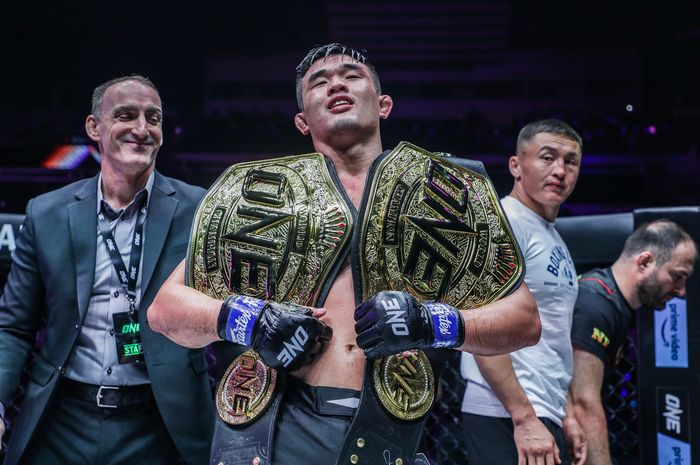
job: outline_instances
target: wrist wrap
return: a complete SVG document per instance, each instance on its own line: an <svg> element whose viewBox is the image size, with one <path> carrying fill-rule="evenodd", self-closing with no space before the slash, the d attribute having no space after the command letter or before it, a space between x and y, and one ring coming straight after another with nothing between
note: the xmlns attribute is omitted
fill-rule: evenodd
<svg viewBox="0 0 700 465"><path fill-rule="evenodd" d="M435 337L432 343L432 348L447 348L458 347L462 345L464 341L464 326L463 319L458 310L448 304L437 302L424 302L422 305L428 310L433 328L433 332Z"/></svg>
<svg viewBox="0 0 700 465"><path fill-rule="evenodd" d="M250 346L254 326L260 312L265 306L267 302L263 300L245 296L229 296L222 304L217 323L217 334L223 339L238 344L246 346Z"/></svg>

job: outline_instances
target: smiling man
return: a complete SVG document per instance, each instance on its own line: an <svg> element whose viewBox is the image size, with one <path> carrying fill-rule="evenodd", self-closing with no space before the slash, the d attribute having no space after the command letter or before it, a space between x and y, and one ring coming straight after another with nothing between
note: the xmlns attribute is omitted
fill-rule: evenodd
<svg viewBox="0 0 700 465"><path fill-rule="evenodd" d="M582 156L582 140L576 131L563 121L548 119L531 123L522 128L517 139L516 154L510 157L509 166L514 182L512 191L502 202L524 255L526 266L525 281L537 302L542 323L542 337L536 345L502 356L463 356L463 371L468 380L462 408L465 439L471 465L483 465L495 463L508 465L573 463L567 448L565 433L571 438L575 464L581 464L585 457L585 446L576 420L567 410L567 393L573 370L572 347L570 336L573 310L578 288L575 269L566 245L553 226L561 205L571 194L578 180Z"/></svg>
<svg viewBox="0 0 700 465"><path fill-rule="evenodd" d="M634 231L626 241L621 255L611 267L589 271L578 280L580 288L574 314L572 337L574 348L574 374L571 386L571 392L576 415L588 441L588 459L586 463L590 465L611 465L607 424L601 394L605 374L614 368L621 356L634 309L663 309L673 297L685 297L687 279L692 275L697 256L697 246L691 237L677 223L663 219L642 225Z"/></svg>
<svg viewBox="0 0 700 465"><path fill-rule="evenodd" d="M390 116L394 100L382 92L376 70L359 51L334 43L310 50L297 68L296 91L299 109L293 121L302 135L309 135L316 153L235 165L227 170L206 195L199 210L187 260L171 276L148 311L152 326L182 345L196 348L223 339L250 350L231 365L217 389L217 420L211 463L241 463L294 465L348 463L413 463L425 418L435 396L440 361L454 349L487 354L503 353L536 342L540 329L534 302L527 288L520 285L520 257L487 177L454 165L444 158L406 143L383 153L379 121Z"/></svg>
<svg viewBox="0 0 700 465"><path fill-rule="evenodd" d="M0 305L0 401L6 406L18 385L39 329L46 327L43 345L30 369L23 404L9 442L4 464L163 464L186 463L191 465L207 463L213 412L205 359L201 350L182 348L152 331L144 315L157 290L184 255L194 210L204 190L164 176L155 171L156 156L163 142L163 113L160 95L150 79L135 75L113 79L94 89L91 114L85 119L86 134L99 145L101 173L30 200Z"/></svg>

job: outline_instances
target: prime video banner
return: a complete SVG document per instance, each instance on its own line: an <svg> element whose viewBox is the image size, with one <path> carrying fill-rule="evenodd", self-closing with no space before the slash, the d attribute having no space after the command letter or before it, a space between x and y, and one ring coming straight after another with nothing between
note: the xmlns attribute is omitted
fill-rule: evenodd
<svg viewBox="0 0 700 465"><path fill-rule="evenodd" d="M660 433L657 434L658 456L658 465L691 465L691 449L690 444L671 438Z"/></svg>
<svg viewBox="0 0 700 465"><path fill-rule="evenodd" d="M655 352L655 363L656 367L688 368L688 352L686 304L685 299L675 298L668 302L666 306L663 310L654 312Z"/></svg>

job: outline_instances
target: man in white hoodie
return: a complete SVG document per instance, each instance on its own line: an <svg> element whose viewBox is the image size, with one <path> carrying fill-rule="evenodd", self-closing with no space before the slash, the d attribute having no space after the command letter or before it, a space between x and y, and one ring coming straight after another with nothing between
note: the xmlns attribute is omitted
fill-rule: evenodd
<svg viewBox="0 0 700 465"><path fill-rule="evenodd" d="M520 131L517 142L517 154L509 158L509 169L514 178L514 185L510 194L501 200L524 256L526 267L525 281L538 304L542 326L542 335L538 344L506 355L493 356L463 355L462 371L468 382L462 407L465 439L470 465L491 464L581 464L585 459L585 446L582 433L573 415L567 415L567 394L573 371L573 353L570 335L572 316L578 288L575 269L566 246L554 227L560 206L572 193L578 178L582 155L582 140L575 130L564 122L550 119L530 123ZM573 461L567 450L566 439L572 440Z"/></svg>

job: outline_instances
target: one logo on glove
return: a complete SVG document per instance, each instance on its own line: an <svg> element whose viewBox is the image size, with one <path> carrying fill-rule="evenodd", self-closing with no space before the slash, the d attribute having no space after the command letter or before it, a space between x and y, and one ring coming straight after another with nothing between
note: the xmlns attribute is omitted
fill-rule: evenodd
<svg viewBox="0 0 700 465"><path fill-rule="evenodd" d="M396 336L404 336L409 334L408 327L405 322L406 311L401 309L399 302L396 298L391 298L393 299L381 300L381 303L389 318L386 323L390 324L392 331Z"/></svg>
<svg viewBox="0 0 700 465"><path fill-rule="evenodd" d="M281 361L284 367L286 367L293 362L296 356L304 351L304 346L309 339L309 336L306 330L300 325L289 340L284 342L284 347L277 356L277 359Z"/></svg>

